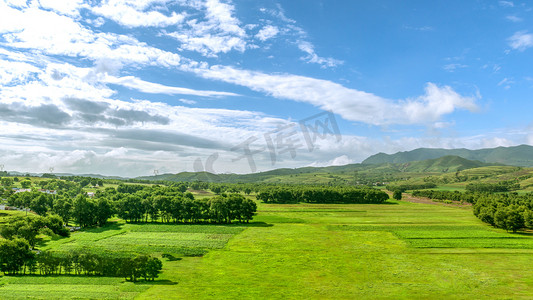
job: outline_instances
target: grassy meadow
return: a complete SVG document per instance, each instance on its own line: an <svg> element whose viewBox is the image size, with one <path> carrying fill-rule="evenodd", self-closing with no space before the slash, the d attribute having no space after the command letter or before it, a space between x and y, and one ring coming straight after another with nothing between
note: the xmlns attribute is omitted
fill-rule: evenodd
<svg viewBox="0 0 533 300"><path fill-rule="evenodd" d="M384 205L259 204L258 213L251 224L222 226L203 225L127 224L116 222L108 227L75 233L70 238L48 241L42 245L43 249L66 251L80 247L91 247L105 251L134 251L159 255L167 252L182 259L171 261L164 259L163 273L155 282L134 284L117 278L70 276L42 277L38 276L0 277L0 299L42 298L157 299L352 299L360 298L403 299L411 298L424 299L529 299L533 297L533 237L526 233L511 234L484 224L474 217L469 207L456 207L392 201Z"/></svg>

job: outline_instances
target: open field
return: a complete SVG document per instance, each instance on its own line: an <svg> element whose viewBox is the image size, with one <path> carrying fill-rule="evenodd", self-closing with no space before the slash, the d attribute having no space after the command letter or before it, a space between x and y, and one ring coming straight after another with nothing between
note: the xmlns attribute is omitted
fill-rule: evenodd
<svg viewBox="0 0 533 300"><path fill-rule="evenodd" d="M484 225L474 217L469 209L409 203L387 205L262 205L257 220L271 223L273 227L253 227L234 237L224 249L211 251L204 258L186 258L182 261L166 263L163 278L180 283L174 286L154 286L139 296L145 299L159 299L172 297L178 299L227 299L280 298L321 299L328 298L347 299L362 298L450 298L533 298L533 271L530 267L533 251L533 239L526 235L513 235Z"/></svg>
<svg viewBox="0 0 533 300"><path fill-rule="evenodd" d="M108 251L132 248L140 252L185 254L184 248L208 250L204 257L187 256L175 261L164 260L164 268L159 280L152 284L132 284L120 278L105 278L68 276L48 277L1 277L0 282L0 298L20 298L53 296L57 298L90 298L193 299L243 299L266 298L292 299L417 298L433 299L448 298L469 299L520 298L527 299L533 297L533 271L530 267L533 255L533 237L526 234L512 234L487 226L475 218L469 207L452 207L402 202L393 202L383 205L334 205L304 204L286 205L260 204L258 214L249 226L175 225L159 225L116 224L107 229L96 229L74 234L71 238L49 242L45 247L51 249L68 249L74 245L83 246L90 245Z"/></svg>
<svg viewBox="0 0 533 300"><path fill-rule="evenodd" d="M168 254L178 257L204 255L208 250L223 248L229 239L234 235L243 231L246 227L238 226L184 225L150 224L125 224L121 222L116 222L102 228L91 229L76 233L69 238L51 241L47 241L39 248L43 250L62 251L70 251L86 249L95 252L132 252L150 254L159 257L163 254ZM47 277L37 276L0 277L0 299L26 299L30 298L49 299L68 299L72 298L93 299L131 299L153 285L160 285L175 284L175 282L164 280L137 283L125 282L123 278L114 278L60 275Z"/></svg>

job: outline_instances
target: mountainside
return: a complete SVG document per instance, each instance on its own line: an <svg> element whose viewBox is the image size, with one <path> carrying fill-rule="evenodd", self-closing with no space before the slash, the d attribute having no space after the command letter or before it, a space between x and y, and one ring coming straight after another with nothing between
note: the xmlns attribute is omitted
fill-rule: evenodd
<svg viewBox="0 0 533 300"><path fill-rule="evenodd" d="M533 146L525 145L520 146L491 148L475 150L463 149L450 149L428 148L421 148L409 151L392 154L379 153L371 156L362 162L364 164L403 163L433 159L450 155L461 157L468 160L475 160L487 163L494 163L517 166L529 167L533 167Z"/></svg>
<svg viewBox="0 0 533 300"><path fill-rule="evenodd" d="M413 173L441 173L454 172L474 168L495 165L476 161L468 160L458 156L444 156L434 159L402 163L366 164L353 164L341 166L319 167L306 167L294 169L283 168L260 173L244 174L213 174L205 172L184 172L176 174L165 174L154 176L139 177L136 179L151 180L185 181L189 182L196 181L224 182L240 182L244 183L255 182L268 182L315 183L326 183L337 178L337 180L347 180L357 175L359 178L383 178L383 176L393 176L394 174Z"/></svg>

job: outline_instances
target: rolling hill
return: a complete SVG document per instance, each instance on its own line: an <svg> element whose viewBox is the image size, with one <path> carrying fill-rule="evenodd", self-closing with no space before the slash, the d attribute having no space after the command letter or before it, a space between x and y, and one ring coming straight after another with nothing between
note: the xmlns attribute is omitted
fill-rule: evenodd
<svg viewBox="0 0 533 300"><path fill-rule="evenodd" d="M400 152L393 154L378 153L369 157L362 162L364 164L402 163L432 159L450 155L461 157L468 160L476 160L481 162L502 164L516 166L529 167L533 167L533 146L525 145L520 146L491 148L475 150L463 149L420 148L410 151Z"/></svg>
<svg viewBox="0 0 533 300"><path fill-rule="evenodd" d="M495 165L492 164L468 160L458 156L445 156L434 159L401 163L365 164L352 164L341 166L319 167L308 167L292 169L284 168L264 172L248 174L213 174L205 172L184 172L176 174L165 174L154 176L139 177L136 179L149 180L188 181L205 181L226 183L233 183L237 182L248 183L253 182L257 183L262 182L270 182L324 184L336 180L346 181L353 180L355 176L360 179L375 180L387 178L391 179L397 175L403 177L403 174L410 173L419 174L455 172L468 169Z"/></svg>

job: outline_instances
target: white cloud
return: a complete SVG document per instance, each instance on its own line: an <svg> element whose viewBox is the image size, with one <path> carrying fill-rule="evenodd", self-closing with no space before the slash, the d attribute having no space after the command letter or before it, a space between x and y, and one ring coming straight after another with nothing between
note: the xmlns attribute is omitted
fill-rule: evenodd
<svg viewBox="0 0 533 300"><path fill-rule="evenodd" d="M228 92L224 92L203 90L195 90L187 88L180 87L168 86L156 83L145 81L133 76L117 77L112 76L108 75L103 80L108 83L116 84L124 86L129 88L138 90L145 93L174 95L175 94L191 95L207 97L234 96L238 96L237 94Z"/></svg>
<svg viewBox="0 0 533 300"><path fill-rule="evenodd" d="M42 7L46 9L50 9L61 14L66 15L73 17L79 17L79 10L83 5L84 0L39 0L38 2Z"/></svg>
<svg viewBox="0 0 533 300"><path fill-rule="evenodd" d="M247 35L245 30L241 27L241 23L234 15L235 8L230 2L226 3L216 0L206 0L205 2L195 1L187 2L188 5L202 12L206 20L194 19L189 20L178 26L178 30L173 32L168 32L165 34L181 42L180 49L198 52L205 56L214 57L220 53L226 53L234 50L240 52L244 52L247 46Z"/></svg>
<svg viewBox="0 0 533 300"><path fill-rule="evenodd" d="M476 110L475 97L464 97L456 93L452 88L447 86L439 87L431 82L427 84L424 95L417 98L400 101L394 101L380 97L370 93L348 88L334 82L290 74L272 75L260 72L237 69L232 67L216 65L209 68L198 68L190 70L205 78L219 80L247 87L255 91L263 92L273 97L308 103L325 110L330 110L348 120L361 122L376 125L426 123L436 121L444 115L451 113L456 109L465 109Z"/></svg>
<svg viewBox="0 0 533 300"><path fill-rule="evenodd" d="M522 22L523 20L522 18L512 15L508 15L510 16L506 16L506 18L508 21L515 22L515 23Z"/></svg>
<svg viewBox="0 0 533 300"><path fill-rule="evenodd" d="M314 167L319 167L336 166L340 166L355 163L353 159L350 159L347 155L343 155L335 158L329 161L323 162L315 162L309 165L309 166Z"/></svg>
<svg viewBox="0 0 533 300"><path fill-rule="evenodd" d="M262 41L265 41L274 37L279 33L279 29L275 26L270 25L266 25L256 34L256 38L257 38Z"/></svg>
<svg viewBox="0 0 533 300"><path fill-rule="evenodd" d="M514 82L512 79L507 78L503 78L497 85L499 86L503 86L505 89L509 89Z"/></svg>
<svg viewBox="0 0 533 300"><path fill-rule="evenodd" d="M512 49L522 51L533 46L533 34L529 33L526 31L519 31L514 34L508 39L509 41L509 45L510 45Z"/></svg>
<svg viewBox="0 0 533 300"><path fill-rule="evenodd" d="M197 103L196 101L188 99L185 99L181 98L183 99L178 99L178 101L179 101L186 104L192 105Z"/></svg>
<svg viewBox="0 0 533 300"><path fill-rule="evenodd" d="M432 83L428 83L425 89L425 94L415 99L409 99L406 101L400 102L400 107L408 122L411 123L423 123L429 121L436 121L444 115L452 113L455 109L465 109L470 111L474 111L478 108L475 103L476 98L472 97L464 97L455 92L450 86L439 87Z"/></svg>
<svg viewBox="0 0 533 300"><path fill-rule="evenodd" d="M168 16L158 11L154 10L145 11L153 4L161 3L164 4L168 1L154 0L143 1L133 0L108 0L103 2L100 6L91 7L92 12L105 17L127 27L165 27L182 23L186 15L185 13L180 14L173 12Z"/></svg>
<svg viewBox="0 0 533 300"><path fill-rule="evenodd" d="M83 26L68 16L63 16L51 11L46 11L33 7L21 10L9 7L0 3L0 19L5 20L0 23L0 32L10 47L25 49L33 49L49 55L63 55L75 57L79 56L94 60L107 59L130 63L162 66L166 67L179 65L181 59L179 55L152 47L131 37L127 36L109 33L96 33Z"/></svg>
<svg viewBox="0 0 533 300"><path fill-rule="evenodd" d="M404 26L403 28L410 30L421 31L433 31L434 29L433 27L429 26L416 27L410 26Z"/></svg>
<svg viewBox="0 0 533 300"><path fill-rule="evenodd" d="M449 72L453 72L457 70L457 69L464 68L468 67L468 65L466 65L458 63L451 63L453 64L448 64L443 67L443 69Z"/></svg>
<svg viewBox="0 0 533 300"><path fill-rule="evenodd" d="M500 6L505 7L514 7L514 3L511 1L500 1L498 2Z"/></svg>
<svg viewBox="0 0 533 300"><path fill-rule="evenodd" d="M0 60L0 85L16 84L22 82L24 82L29 79L34 75L40 73L40 69L28 63L22 62Z"/></svg>
<svg viewBox="0 0 533 300"><path fill-rule="evenodd" d="M331 58L324 58L319 56L315 53L314 46L310 43L306 41L299 41L298 44L298 48L302 51L308 54L308 55L302 58L304 60L310 63L315 63L320 65L324 67L335 67L339 65L344 63L343 61Z"/></svg>
<svg viewBox="0 0 533 300"><path fill-rule="evenodd" d="M343 61L329 57L320 57L315 51L315 47L312 43L308 41L308 35L306 31L300 27L296 25L296 21L285 16L285 11L284 11L280 4L276 4L276 9L261 8L260 11L278 19L282 23L273 29L271 25L267 25L255 36L264 42L269 35L262 36L265 34L274 34L288 37L288 42L295 44L298 48L298 49L306 54L306 55L300 59L309 63L314 63L319 65L323 68L330 67L335 67L344 63Z"/></svg>

